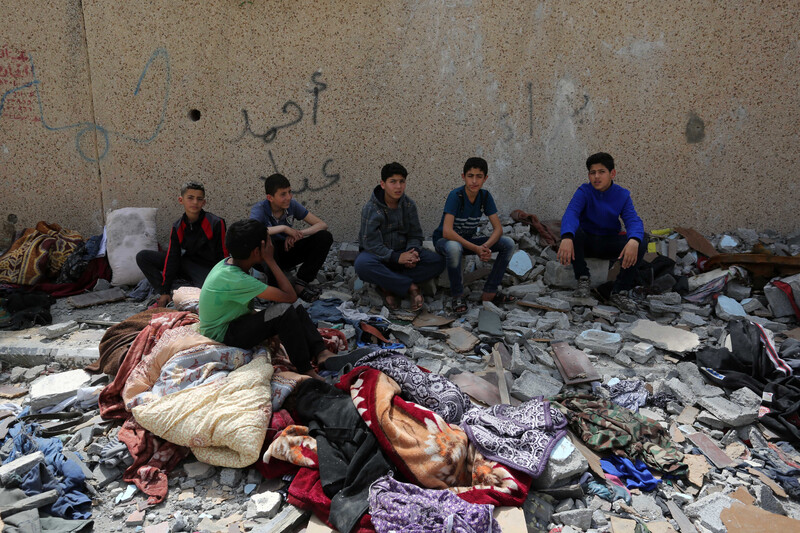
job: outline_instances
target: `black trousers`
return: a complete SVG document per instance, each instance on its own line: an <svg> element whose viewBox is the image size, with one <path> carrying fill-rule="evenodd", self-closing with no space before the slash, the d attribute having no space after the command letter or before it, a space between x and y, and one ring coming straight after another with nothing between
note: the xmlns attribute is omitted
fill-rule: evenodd
<svg viewBox="0 0 800 533"><path fill-rule="evenodd" d="M167 253L155 250L142 250L136 254L136 261L138 266L152 287L158 292L162 291L163 279L163 271ZM181 258L180 265L176 278L191 282L191 286L202 287L205 280L213 265L210 266L199 264L189 259ZM163 291L163 292L168 293L176 287L170 287Z"/></svg>
<svg viewBox="0 0 800 533"><path fill-rule="evenodd" d="M284 271L289 270L301 264L297 272L297 278L307 283L313 282L324 263L334 239L329 231L323 230L297 241L293 247L287 251L284 248L284 241L274 240L275 248L274 255L277 265ZM276 281L272 273L267 271L267 283L271 286L277 286Z"/></svg>
<svg viewBox="0 0 800 533"><path fill-rule="evenodd" d="M586 233L579 228L575 233L573 240L575 257L573 264L575 280L583 276L589 276L590 274L585 258L592 257L603 259L616 260L629 239L626 235L598 235ZM635 284L637 272L647 248L646 242L639 242L637 262L630 267L621 269L613 285L612 292L618 292L622 290L631 290Z"/></svg>
<svg viewBox="0 0 800 533"><path fill-rule="evenodd" d="M224 339L224 344L245 349L251 349L265 340L277 334L285 348L290 360L299 373L304 373L311 369L311 359L325 349L325 344L316 327L303 307L280 304L275 305L259 312L245 315L229 323L228 329Z"/></svg>

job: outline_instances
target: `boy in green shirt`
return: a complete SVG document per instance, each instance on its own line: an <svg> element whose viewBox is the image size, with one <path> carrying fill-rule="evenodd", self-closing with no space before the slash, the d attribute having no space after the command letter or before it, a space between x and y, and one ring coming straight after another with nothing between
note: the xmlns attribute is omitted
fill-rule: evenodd
<svg viewBox="0 0 800 533"><path fill-rule="evenodd" d="M293 303L298 299L293 287L274 259L274 248L263 223L252 219L235 222L228 229L225 242L230 256L215 265L207 277L201 291L199 303L200 334L227 345L248 349L277 334L297 371L318 379L322 379L311 366L312 358L321 363L334 354L326 349L324 343L315 326L302 306L285 305ZM254 265L264 262L277 281L277 287L268 286L248 274ZM253 312L253 300L257 297L284 305L274 305L258 312Z"/></svg>

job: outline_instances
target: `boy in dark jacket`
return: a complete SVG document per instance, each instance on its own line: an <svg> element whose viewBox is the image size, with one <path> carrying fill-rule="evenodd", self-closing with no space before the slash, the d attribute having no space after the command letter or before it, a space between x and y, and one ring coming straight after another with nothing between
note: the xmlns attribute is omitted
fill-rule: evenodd
<svg viewBox="0 0 800 533"><path fill-rule="evenodd" d="M155 290L160 293L157 303L159 307L166 306L170 300L174 282L179 277L191 282L192 286L201 287L206 277L215 264L228 255L225 245L225 220L203 210L206 202L204 184L191 180L182 186L179 201L184 207L185 213L172 227L168 251L141 250L136 257L137 265Z"/></svg>
<svg viewBox="0 0 800 533"><path fill-rule="evenodd" d="M621 269L612 288L611 303L624 312L636 312L636 306L629 296L629 292L634 286L636 271L646 250L643 224L633 205L629 191L613 182L616 175L613 157L607 153L599 152L588 157L586 163L589 182L579 186L562 217L561 230L562 241L558 251L558 258L562 265L572 264L578 285L574 296L584 298L590 295L590 273L584 257L597 257L603 259L621 259ZM621 234L620 217L624 223L626 232Z"/></svg>
<svg viewBox="0 0 800 533"><path fill-rule="evenodd" d="M423 236L415 202L405 195L407 171L400 163L393 162L384 166L381 171L381 180L374 190L371 198L363 208L359 238L360 253L355 262L355 270L361 280L375 284L384 291L387 307L395 309L399 306L398 297L408 294L411 299L411 310L421 310L424 300L418 284L439 275L444 269L444 259L438 254L422 248Z"/></svg>

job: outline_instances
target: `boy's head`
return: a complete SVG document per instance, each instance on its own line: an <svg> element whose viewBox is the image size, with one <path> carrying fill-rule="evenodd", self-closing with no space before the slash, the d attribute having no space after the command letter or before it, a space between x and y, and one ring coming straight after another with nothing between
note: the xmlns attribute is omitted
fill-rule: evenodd
<svg viewBox="0 0 800 533"><path fill-rule="evenodd" d="M248 259L256 248L260 250L261 242L268 238L266 226L262 222L252 219L236 221L228 227L225 239L225 244L230 254L234 259L243 260Z"/></svg>
<svg viewBox="0 0 800 533"><path fill-rule="evenodd" d="M205 189L203 184L197 181L190 181L183 184L181 188L181 195L179 198L179 202L184 206L186 214L192 217L199 216L200 211L202 210L206 202L205 197Z"/></svg>
<svg viewBox="0 0 800 533"><path fill-rule="evenodd" d="M267 199L273 208L287 209L291 203L292 195L291 186L289 181L286 177L279 173L274 173L264 180L264 186Z"/></svg>
<svg viewBox="0 0 800 533"><path fill-rule="evenodd" d="M398 201L403 196L406 186L406 180L408 173L406 169L400 164L396 162L392 162L383 166L381 172L381 180L380 185L384 191L386 200Z"/></svg>
<svg viewBox="0 0 800 533"><path fill-rule="evenodd" d="M598 152L588 157L586 161L589 183L597 190L602 192L610 188L616 175L614 160L610 154L602 152Z"/></svg>
<svg viewBox="0 0 800 533"><path fill-rule="evenodd" d="M483 158L475 157L471 157L466 162L463 169L462 178L464 180L466 189L469 193L476 194L483 186L488 176L488 164Z"/></svg>

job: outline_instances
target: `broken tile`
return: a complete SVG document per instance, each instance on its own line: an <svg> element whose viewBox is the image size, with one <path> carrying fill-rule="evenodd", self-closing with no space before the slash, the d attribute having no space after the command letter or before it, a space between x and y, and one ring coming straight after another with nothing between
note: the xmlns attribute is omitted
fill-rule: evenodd
<svg viewBox="0 0 800 533"><path fill-rule="evenodd" d="M618 352L622 344L622 337L617 333L611 333L595 329L591 329L581 332L575 339L575 344L578 348L591 350L594 353L600 353L612 356Z"/></svg>
<svg viewBox="0 0 800 533"><path fill-rule="evenodd" d="M702 487L704 482L705 475L711 470L711 466L703 455L685 454L682 462L686 463L689 469L688 476L687 475L688 481L698 487Z"/></svg>
<svg viewBox="0 0 800 533"><path fill-rule="evenodd" d="M769 523L769 531L800 531L800 521L790 518L772 513L754 506L735 501L732 505L721 510L720 515L721 522L727 533L750 533L756 531L765 531L764 526Z"/></svg>
<svg viewBox="0 0 800 533"><path fill-rule="evenodd" d="M698 335L681 329L669 326L665 326L649 320L644 319L640 319L631 324L626 333L643 341L648 342L661 349L676 353L680 353L696 350L700 343Z"/></svg>
<svg viewBox="0 0 800 533"><path fill-rule="evenodd" d="M412 322L415 327L439 327L451 324L455 319L432 314L426 311L421 312Z"/></svg>
<svg viewBox="0 0 800 533"><path fill-rule="evenodd" d="M490 335L497 337L503 337L503 332L502 325L500 316L491 310L485 308L481 308L479 313L478 322L478 331Z"/></svg>
<svg viewBox="0 0 800 533"><path fill-rule="evenodd" d="M687 436L704 454L717 468L725 468L734 464L732 460L707 436L705 434L697 432Z"/></svg>
<svg viewBox="0 0 800 533"><path fill-rule="evenodd" d="M470 351L479 343L479 339L471 333L463 328L459 327L440 330L443 333L447 335L447 343L456 351L460 353L465 353Z"/></svg>
<svg viewBox="0 0 800 533"><path fill-rule="evenodd" d="M553 358L565 384L569 385L600 380L600 375L594 367L588 357L583 351L575 349L563 342L552 343L553 354Z"/></svg>

